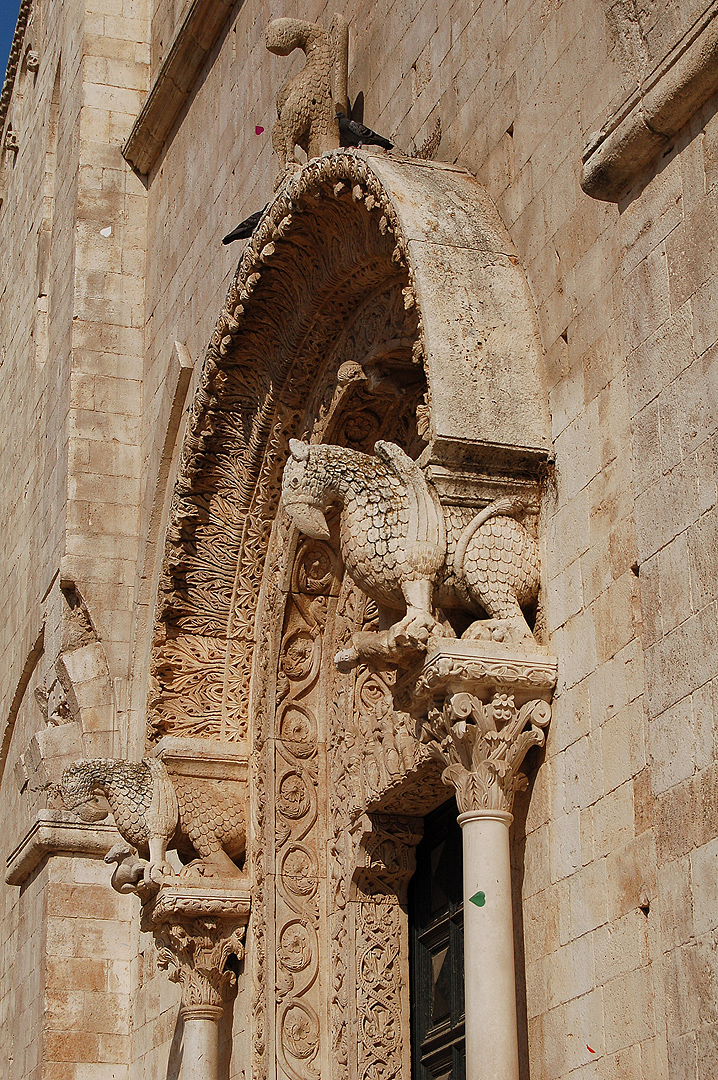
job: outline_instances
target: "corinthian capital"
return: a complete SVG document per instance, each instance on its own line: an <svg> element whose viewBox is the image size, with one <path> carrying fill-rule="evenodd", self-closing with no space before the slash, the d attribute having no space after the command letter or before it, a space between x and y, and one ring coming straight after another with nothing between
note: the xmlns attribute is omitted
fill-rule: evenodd
<svg viewBox="0 0 718 1080"><path fill-rule="evenodd" d="M238 890L175 888L163 885L154 901L143 908L142 929L153 931L158 951L158 966L167 970L170 980L180 983L182 994L182 1011L184 1018L217 1018L236 982L236 973L228 961L233 954L240 961L250 906L248 893Z"/></svg>
<svg viewBox="0 0 718 1080"><path fill-rule="evenodd" d="M517 708L512 694L496 693L488 704L484 704L475 696L466 692L453 694L440 709L432 710L421 732L422 741L429 744L436 756L446 765L441 777L445 784L454 786L459 812L484 809L511 812L515 793L527 787L527 778L519 769L530 747L545 743L544 728L550 723L551 707L543 700L532 700Z"/></svg>
<svg viewBox="0 0 718 1080"><path fill-rule="evenodd" d="M482 810L511 812L516 791L526 788L527 781L520 769L529 748L544 745L546 728L551 716L549 701L556 679L557 662L535 646L525 652L488 642L457 642L445 642L440 649L428 657L414 691L414 708L421 740L445 766L442 775L443 782L455 788L459 812Z"/></svg>

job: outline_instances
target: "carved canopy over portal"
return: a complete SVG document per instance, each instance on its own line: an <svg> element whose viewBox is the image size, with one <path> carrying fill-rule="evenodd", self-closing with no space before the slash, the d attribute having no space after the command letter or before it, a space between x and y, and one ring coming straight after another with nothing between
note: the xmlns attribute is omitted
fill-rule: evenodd
<svg viewBox="0 0 718 1080"><path fill-rule="evenodd" d="M337 671L332 659L349 641L382 631L382 600L354 580L340 540L341 514L328 512L322 531L303 537L279 504L282 475L292 444L302 461L330 449L338 460L371 454L379 441L429 502L434 496L417 474L424 469L443 511L437 523L449 559L484 526L479 512L501 497L535 492L536 471L547 455L548 430L535 317L518 259L487 194L467 172L451 166L338 150L315 159L283 184L245 249L208 349L186 436L168 531L155 639L150 734L250 743L247 870L253 895L247 964L252 984L252 1075L297 1080L405 1077L408 1069L406 912L401 904L424 814L447 798L440 769L401 705L401 674L356 656L352 670ZM503 546L502 527L524 537L513 520L491 521Z"/></svg>
<svg viewBox="0 0 718 1080"><path fill-rule="evenodd" d="M406 416L409 397L416 397L428 445L404 446L414 457L422 448L429 467L477 470L484 477L530 477L547 453L549 433L534 309L514 248L487 194L471 175L458 167L352 151L337 151L311 161L281 188L246 247L208 348L184 446L167 539L155 638L149 723L151 739L166 733L223 740L245 740L255 616L269 534L278 503L280 479L290 437L336 442L370 452L382 431L397 439L387 415ZM350 412L361 413L366 431L351 430Z"/></svg>

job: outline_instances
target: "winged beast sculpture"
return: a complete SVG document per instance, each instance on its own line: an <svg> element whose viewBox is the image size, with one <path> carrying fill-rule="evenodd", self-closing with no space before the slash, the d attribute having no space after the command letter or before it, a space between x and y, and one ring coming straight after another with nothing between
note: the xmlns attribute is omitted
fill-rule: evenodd
<svg viewBox="0 0 718 1080"><path fill-rule="evenodd" d="M340 504L340 550L347 571L356 584L379 604L392 611L407 612L385 631L354 633L351 644L334 658L340 669L348 669L363 659L379 658L397 663L406 655L426 648L432 637L447 636L447 625L434 613L437 594L443 609L458 608L490 617L493 636L504 635L514 639L533 638L523 611L536 600L540 582L539 544L518 518L526 509L526 499L508 496L485 507L465 527L458 529L443 511L437 495L418 466L398 445L377 441L374 457L348 448L290 440L290 456L283 474L282 498L285 509L302 533L319 540L330 538L325 516L332 504Z"/></svg>

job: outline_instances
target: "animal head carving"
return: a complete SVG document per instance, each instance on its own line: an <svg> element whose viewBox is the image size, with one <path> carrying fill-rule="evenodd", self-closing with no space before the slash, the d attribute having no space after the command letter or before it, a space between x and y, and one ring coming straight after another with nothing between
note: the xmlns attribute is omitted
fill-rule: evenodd
<svg viewBox="0 0 718 1080"><path fill-rule="evenodd" d="M106 771L106 767L113 762L103 759L77 761L66 768L62 776L59 787L59 793L65 807L76 814L84 821L93 822L102 820L108 816L110 809L102 789L101 780Z"/></svg>
<svg viewBox="0 0 718 1080"><path fill-rule="evenodd" d="M285 17L276 19L269 23L265 30L265 43L268 50L277 55L285 56L292 52L295 48L299 47L312 28L310 24L300 20Z"/></svg>
<svg viewBox="0 0 718 1080"><path fill-rule="evenodd" d="M325 540L330 536L325 517L327 506L325 486L317 470L313 468L313 449L307 444L293 438L290 442L290 456L284 469L282 487L282 500L285 509L292 520L302 533L314 539Z"/></svg>

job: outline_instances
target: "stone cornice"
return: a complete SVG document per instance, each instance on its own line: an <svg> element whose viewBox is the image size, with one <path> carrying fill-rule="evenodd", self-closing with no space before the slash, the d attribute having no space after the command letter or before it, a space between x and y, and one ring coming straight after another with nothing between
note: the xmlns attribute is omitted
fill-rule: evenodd
<svg viewBox="0 0 718 1080"><path fill-rule="evenodd" d="M148 929L182 918L233 918L245 925L249 917L251 900L248 881L244 879L222 879L206 886L180 883L175 878L165 879L155 898L145 905L142 912L143 928Z"/></svg>
<svg viewBox="0 0 718 1080"><path fill-rule="evenodd" d="M676 45L643 81L639 87L614 113L598 132L589 137L583 153L582 189L589 195L600 200L618 202L638 172L668 146L669 142L718 88L718 0L713 0Z"/></svg>
<svg viewBox="0 0 718 1080"><path fill-rule="evenodd" d="M201 71L235 5L237 0L193 0L157 73L148 95L122 151L124 158L142 175L149 174L157 161L176 121L192 92Z"/></svg>
<svg viewBox="0 0 718 1080"><path fill-rule="evenodd" d="M0 132L3 131L19 65L22 52L22 47L29 17L32 7L32 0L22 0L19 11L6 69L5 77L0 95Z"/></svg>
<svg viewBox="0 0 718 1080"><path fill-rule="evenodd" d="M34 823L20 842L7 858L6 882L11 885L21 885L45 857L50 854L79 855L102 858L121 838L114 824L97 823L87 824L68 812L51 810L40 810Z"/></svg>
<svg viewBox="0 0 718 1080"><path fill-rule="evenodd" d="M512 693L518 705L530 699L550 700L557 681L557 658L548 655L537 646L528 651L523 643L514 646L491 642L473 642L458 640L447 640L428 655L420 676L413 690L412 712L423 713L429 701L457 692L488 693Z"/></svg>

